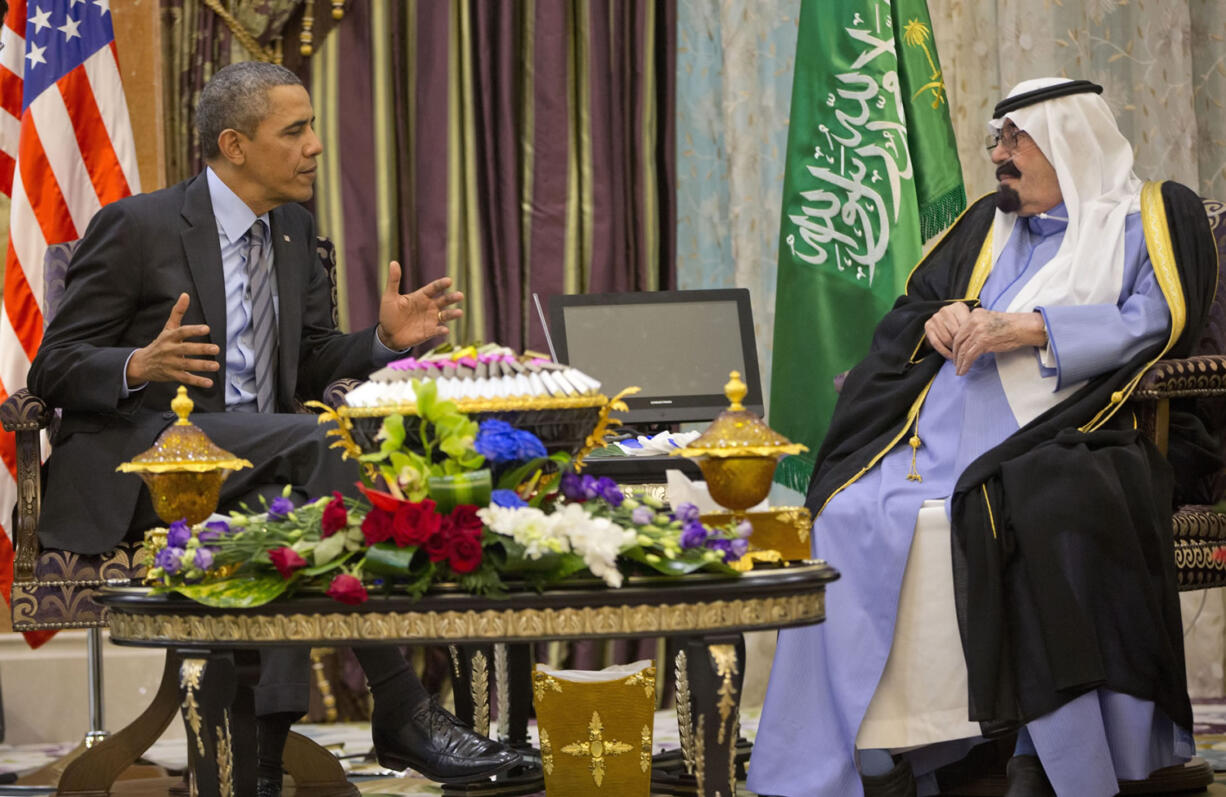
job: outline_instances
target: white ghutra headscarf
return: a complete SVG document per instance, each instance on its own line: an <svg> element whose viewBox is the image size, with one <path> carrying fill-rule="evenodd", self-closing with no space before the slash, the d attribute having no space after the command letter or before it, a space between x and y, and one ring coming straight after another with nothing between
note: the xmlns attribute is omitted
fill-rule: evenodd
<svg viewBox="0 0 1226 797"><path fill-rule="evenodd" d="M1023 286L1007 307L1008 312L1030 312L1041 306L1101 304L1116 304L1123 288L1125 216L1140 210L1141 182L1133 172L1133 152L1105 101L1097 93L1081 92L1048 99L1011 110L988 123L998 132L1006 118L1028 134L1054 167L1068 215L1067 229L1056 254ZM1056 392L1041 377L1034 353L1028 347L996 355L998 371L1013 413L1021 427L1085 383L1066 385ZM995 266L1017 222L1017 215L997 210L992 229L992 262ZM1041 78L1021 82L1009 92L1010 97L1073 82L1062 78Z"/></svg>

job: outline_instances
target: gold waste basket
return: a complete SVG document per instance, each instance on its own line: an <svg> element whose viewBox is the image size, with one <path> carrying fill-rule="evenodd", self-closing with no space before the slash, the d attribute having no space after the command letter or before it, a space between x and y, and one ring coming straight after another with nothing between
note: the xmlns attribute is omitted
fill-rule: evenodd
<svg viewBox="0 0 1226 797"><path fill-rule="evenodd" d="M596 671L554 670L538 663L533 674L533 687L547 797L574 797L603 794L612 797L648 797L650 789L656 670L651 659Z"/></svg>

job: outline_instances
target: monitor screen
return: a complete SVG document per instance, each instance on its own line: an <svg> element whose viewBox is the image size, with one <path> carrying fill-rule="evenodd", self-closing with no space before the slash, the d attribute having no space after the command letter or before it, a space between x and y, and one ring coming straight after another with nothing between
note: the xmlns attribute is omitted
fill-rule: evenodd
<svg viewBox="0 0 1226 797"><path fill-rule="evenodd" d="M761 415L762 402L748 290L730 289L556 296L550 298L551 334L558 359L600 380L604 394L612 396L631 384L642 390L625 400L630 411L619 416L627 423L709 421L729 405L723 391L731 371L738 370L749 389L744 405Z"/></svg>

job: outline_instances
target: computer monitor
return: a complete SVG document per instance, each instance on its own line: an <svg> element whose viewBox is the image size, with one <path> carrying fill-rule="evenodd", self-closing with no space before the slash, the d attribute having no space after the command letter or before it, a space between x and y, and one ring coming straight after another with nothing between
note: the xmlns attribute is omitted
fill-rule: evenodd
<svg viewBox="0 0 1226 797"><path fill-rule="evenodd" d="M602 391L610 397L629 385L639 386L642 391L625 399L629 412L615 414L628 425L639 425L710 421L729 406L723 390L732 370L739 371L749 391L742 404L762 416L763 404L748 289L720 289L552 296L549 300L551 337L558 360L577 368L602 382Z"/></svg>

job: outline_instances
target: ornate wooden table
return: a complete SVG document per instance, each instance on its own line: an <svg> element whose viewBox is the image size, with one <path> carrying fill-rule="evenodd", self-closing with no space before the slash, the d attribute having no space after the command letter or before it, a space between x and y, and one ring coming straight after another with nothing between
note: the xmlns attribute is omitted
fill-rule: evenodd
<svg viewBox="0 0 1226 797"><path fill-rule="evenodd" d="M744 631L816 624L824 619L825 585L839 575L822 561L748 572L739 578L698 574L681 579L630 578L620 590L591 585L542 592L515 592L503 599L489 599L440 589L415 602L405 597L375 595L359 606L345 606L323 596L299 596L252 609L236 610L210 608L176 595L155 595L145 588L104 588L98 600L108 606L111 640L119 644L169 648L167 676L176 675L178 705L187 726L191 766L201 795L242 795L254 793L254 726L250 688L256 670L236 652L277 645L328 646L371 643L460 645L482 657L483 646L501 643L653 636L687 637L678 659L678 676L688 681L687 696L679 696L678 712L682 743L680 790L703 795L734 794ZM301 794L357 794L326 751L307 766L289 767ZM518 792L498 789L488 783L453 789L455 793L520 793L542 787L538 774ZM488 705L475 690L473 705L457 707L488 729ZM299 737L288 745L286 756L302 759L310 743ZM527 711L511 708L510 725L526 724Z"/></svg>

